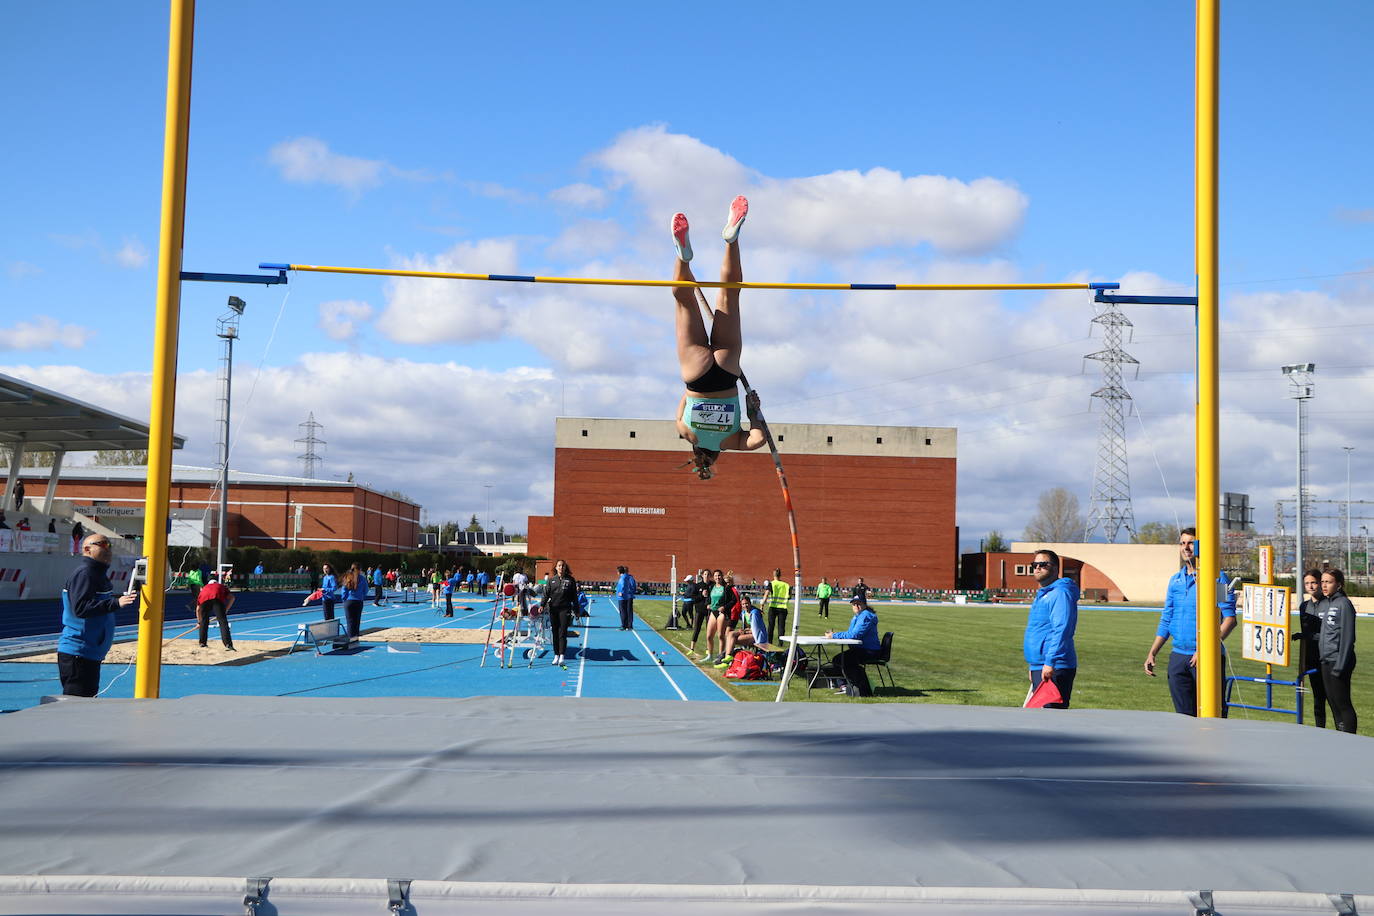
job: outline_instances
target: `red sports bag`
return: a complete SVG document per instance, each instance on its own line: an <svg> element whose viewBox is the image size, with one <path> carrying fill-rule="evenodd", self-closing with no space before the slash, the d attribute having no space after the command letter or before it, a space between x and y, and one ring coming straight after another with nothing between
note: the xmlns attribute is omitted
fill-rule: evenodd
<svg viewBox="0 0 1374 916"><path fill-rule="evenodd" d="M735 653L729 667L723 676L728 679L755 680L764 679L766 672L763 656L759 653L745 649Z"/></svg>

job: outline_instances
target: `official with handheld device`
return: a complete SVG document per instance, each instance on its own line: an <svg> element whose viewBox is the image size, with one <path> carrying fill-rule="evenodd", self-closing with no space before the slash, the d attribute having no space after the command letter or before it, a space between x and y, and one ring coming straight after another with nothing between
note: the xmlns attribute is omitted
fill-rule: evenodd
<svg viewBox="0 0 1374 916"><path fill-rule="evenodd" d="M63 695L93 697L98 694L101 666L113 642L116 624L115 616L119 609L136 605L139 599L136 589L140 582L137 576L131 576L130 589L117 597L107 575L113 554L111 544L106 535L90 534L82 542L80 563L67 579L62 592L63 628L58 643L57 659ZM146 581L146 559L142 561Z"/></svg>

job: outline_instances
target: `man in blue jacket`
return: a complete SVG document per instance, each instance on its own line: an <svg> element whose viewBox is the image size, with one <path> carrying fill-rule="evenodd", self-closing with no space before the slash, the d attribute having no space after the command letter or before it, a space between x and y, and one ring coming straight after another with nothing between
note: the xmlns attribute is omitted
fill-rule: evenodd
<svg viewBox="0 0 1374 916"><path fill-rule="evenodd" d="M1197 716L1198 603L1196 540L1195 528L1182 529L1179 539L1181 569L1171 577L1155 638L1144 662L1145 674L1155 677L1155 659L1165 642L1172 639L1173 644L1168 667L1168 680L1171 697L1177 714ZM1222 641L1237 626L1235 593L1227 590L1224 599L1216 603L1221 615L1219 637ZM1223 574L1217 581L1224 585L1226 580ZM1221 662L1225 663L1225 650L1223 645ZM1226 716L1227 709L1223 703L1221 715ZM1206 623L1211 626L1217 618L1212 617ZM1209 594L1205 600L1209 605L1212 599Z"/></svg>
<svg viewBox="0 0 1374 916"><path fill-rule="evenodd" d="M98 694L101 665L113 642L116 610L136 604L137 594L116 595L107 575L112 554L110 542L104 535L92 534L83 539L81 563L67 579L62 592L63 628L58 644L57 658L63 695L92 697Z"/></svg>
<svg viewBox="0 0 1374 916"><path fill-rule="evenodd" d="M621 565L617 569L619 575L615 587L615 591L619 612L621 630L632 630L634 616L633 611L634 597L637 591L637 582L629 572L628 567Z"/></svg>
<svg viewBox="0 0 1374 916"><path fill-rule="evenodd" d="M831 664L834 670L838 670L857 694L861 697L872 697L871 686L863 664L880 651L881 641L878 635L878 619L876 613L869 607L865 593L856 593L850 600L854 613L849 626L846 630L826 633L826 637L842 639L856 639L860 641L859 645L849 646L835 656Z"/></svg>
<svg viewBox="0 0 1374 916"><path fill-rule="evenodd" d="M386 600L384 595L385 577L384 573L380 566L376 566L371 573L371 581L374 591L374 607L386 606Z"/></svg>
<svg viewBox="0 0 1374 916"><path fill-rule="evenodd" d="M1074 643L1079 595L1079 588L1071 578L1061 576L1062 563L1057 553L1051 550L1036 551L1030 566L1032 574L1040 586L1032 603L1023 639L1023 651L1033 690L1047 679L1053 683L1062 697L1062 702L1046 704L1046 708L1068 708L1077 666Z"/></svg>

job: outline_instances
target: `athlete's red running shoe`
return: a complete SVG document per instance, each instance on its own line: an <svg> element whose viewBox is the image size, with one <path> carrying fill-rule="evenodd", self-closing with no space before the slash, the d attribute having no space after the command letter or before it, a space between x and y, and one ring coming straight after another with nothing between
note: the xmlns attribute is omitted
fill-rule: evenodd
<svg viewBox="0 0 1374 916"><path fill-rule="evenodd" d="M727 222L722 232L722 239L728 243L733 243L737 240L740 229L747 216L749 207L747 199L742 195L737 197L731 202Z"/></svg>
<svg viewBox="0 0 1374 916"><path fill-rule="evenodd" d="M670 226L678 258L686 263L692 260L693 254L688 235L689 226L687 217L681 211L673 215Z"/></svg>

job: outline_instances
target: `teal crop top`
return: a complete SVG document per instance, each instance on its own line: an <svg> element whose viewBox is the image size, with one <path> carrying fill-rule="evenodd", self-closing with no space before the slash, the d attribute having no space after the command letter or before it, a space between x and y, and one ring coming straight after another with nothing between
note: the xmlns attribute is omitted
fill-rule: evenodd
<svg viewBox="0 0 1374 916"><path fill-rule="evenodd" d="M681 420L697 435L698 447L719 452L723 441L741 430L739 396L724 398L699 398L688 395Z"/></svg>

